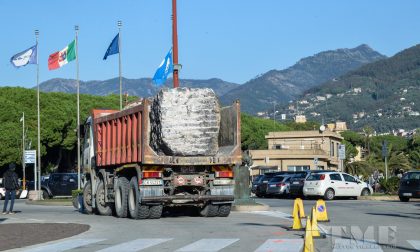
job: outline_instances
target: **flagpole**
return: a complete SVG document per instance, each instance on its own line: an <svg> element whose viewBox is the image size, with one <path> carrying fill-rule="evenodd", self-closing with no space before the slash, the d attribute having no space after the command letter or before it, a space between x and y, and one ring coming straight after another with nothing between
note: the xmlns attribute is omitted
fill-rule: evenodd
<svg viewBox="0 0 420 252"><path fill-rule="evenodd" d="M37 190L38 188L38 199L41 199L40 192L41 184L40 186L41 174L41 156L40 135L40 97L39 76L39 53L38 46L39 34L39 30L35 30L36 39L37 53L36 58L37 56L37 136L38 162L38 169L37 173L35 168L35 173L34 175L35 179L34 181L36 185L35 185L34 189Z"/></svg>
<svg viewBox="0 0 420 252"><path fill-rule="evenodd" d="M120 110L122 110L122 74L121 57L121 33L122 21L118 21L118 26L119 32L118 41L119 59L119 75L120 93Z"/></svg>
<svg viewBox="0 0 420 252"><path fill-rule="evenodd" d="M178 71L180 66L178 64L178 46L177 27L177 13L176 0L172 0L172 30L173 50L173 87L175 88L179 87L179 82Z"/></svg>
<svg viewBox="0 0 420 252"><path fill-rule="evenodd" d="M80 102L79 91L80 93L79 73L79 65L78 44L78 35L79 27L77 24L75 27L75 34L76 54L76 71L77 91L77 163L78 183L78 187L79 191L81 187L80 178L80 126L79 128L80 122L80 105L79 107Z"/></svg>
<svg viewBox="0 0 420 252"><path fill-rule="evenodd" d="M26 181L25 164L25 129L25 115L23 111L22 122L22 161L23 179L23 190L27 189L26 188Z"/></svg>

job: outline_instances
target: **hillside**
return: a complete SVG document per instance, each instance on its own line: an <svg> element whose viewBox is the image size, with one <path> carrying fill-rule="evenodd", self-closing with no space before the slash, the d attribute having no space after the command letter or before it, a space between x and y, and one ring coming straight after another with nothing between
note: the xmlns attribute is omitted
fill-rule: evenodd
<svg viewBox="0 0 420 252"><path fill-rule="evenodd" d="M318 87L307 91L299 100L299 112L304 114L313 119L324 117L326 121L345 120L353 129L360 129L367 125L371 126L380 132L387 132L394 129L414 129L420 127L420 44L400 52L392 57L368 64ZM297 107L293 104L287 112L294 115Z"/></svg>
<svg viewBox="0 0 420 252"><path fill-rule="evenodd" d="M386 57L364 44L352 49L340 49L321 52L312 56L301 59L294 65L284 70L272 70L237 87L221 97L221 102L227 104L236 99L240 99L244 111L251 113L255 113L259 111L265 111L273 106L273 102L279 104L283 104L294 99L307 90L359 67L363 65Z"/></svg>
<svg viewBox="0 0 420 252"><path fill-rule="evenodd" d="M155 86L150 78L130 79L123 78L123 93L127 92L130 96L147 97L153 96L156 92L162 88L162 87ZM99 95L119 94L119 79L117 78L101 81L80 81L80 93L86 94ZM239 85L214 78L213 79L201 80L181 79L180 82L182 87L208 87L213 89L218 96L222 96ZM73 79L66 79L56 78L40 83L40 90L44 92L53 92L76 93L76 81ZM172 79L168 79L164 86L170 87L172 84Z"/></svg>

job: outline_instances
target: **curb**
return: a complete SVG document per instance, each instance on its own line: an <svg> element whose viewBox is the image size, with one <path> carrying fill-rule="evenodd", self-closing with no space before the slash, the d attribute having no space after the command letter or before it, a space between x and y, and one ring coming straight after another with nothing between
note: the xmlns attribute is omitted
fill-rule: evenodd
<svg viewBox="0 0 420 252"><path fill-rule="evenodd" d="M232 211L242 212L259 211L266 211L270 209L269 205L258 203L257 204L247 205L233 205L232 207Z"/></svg>
<svg viewBox="0 0 420 252"><path fill-rule="evenodd" d="M361 196L357 198L361 200L379 201L399 201L399 197L395 195L385 195L383 196Z"/></svg>

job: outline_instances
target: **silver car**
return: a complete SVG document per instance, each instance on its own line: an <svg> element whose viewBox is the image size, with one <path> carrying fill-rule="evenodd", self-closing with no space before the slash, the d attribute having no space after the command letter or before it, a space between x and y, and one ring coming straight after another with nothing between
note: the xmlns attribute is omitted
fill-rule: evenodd
<svg viewBox="0 0 420 252"><path fill-rule="evenodd" d="M269 181L267 185L267 189L266 193L267 195L278 196L285 196L289 194L290 188L290 180L292 176L282 175L278 175L269 180Z"/></svg>

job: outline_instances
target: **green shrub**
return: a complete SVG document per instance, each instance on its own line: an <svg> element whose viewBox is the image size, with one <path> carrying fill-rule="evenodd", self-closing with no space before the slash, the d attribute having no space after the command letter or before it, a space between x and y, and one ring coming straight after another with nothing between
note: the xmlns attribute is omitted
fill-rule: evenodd
<svg viewBox="0 0 420 252"><path fill-rule="evenodd" d="M379 180L379 184L380 184L382 191L383 189L385 193L390 194L396 194L398 190L400 181L400 178L396 177L391 177L387 180L386 180L383 178Z"/></svg>
<svg viewBox="0 0 420 252"><path fill-rule="evenodd" d="M72 190L72 198L75 198L84 191L78 189L76 190Z"/></svg>

